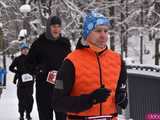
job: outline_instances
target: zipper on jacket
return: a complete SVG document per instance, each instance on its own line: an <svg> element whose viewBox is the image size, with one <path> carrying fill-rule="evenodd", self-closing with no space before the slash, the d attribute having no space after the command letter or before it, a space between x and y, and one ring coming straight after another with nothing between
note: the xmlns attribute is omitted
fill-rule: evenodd
<svg viewBox="0 0 160 120"><path fill-rule="evenodd" d="M102 71L100 62L99 58L99 54L97 52L96 55L98 63L99 68L100 80L99 78L100 81L100 85L102 89L104 87L102 77ZM102 103L100 103L100 115L102 115Z"/></svg>

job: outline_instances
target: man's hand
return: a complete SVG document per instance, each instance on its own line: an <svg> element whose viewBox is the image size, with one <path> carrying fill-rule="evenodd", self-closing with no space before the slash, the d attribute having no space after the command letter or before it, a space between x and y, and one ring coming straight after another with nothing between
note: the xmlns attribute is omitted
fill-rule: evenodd
<svg viewBox="0 0 160 120"><path fill-rule="evenodd" d="M98 89L97 89L93 92L91 94L92 103L94 104L101 103L105 102L110 95L110 91L111 92L109 89L105 88L100 88Z"/></svg>

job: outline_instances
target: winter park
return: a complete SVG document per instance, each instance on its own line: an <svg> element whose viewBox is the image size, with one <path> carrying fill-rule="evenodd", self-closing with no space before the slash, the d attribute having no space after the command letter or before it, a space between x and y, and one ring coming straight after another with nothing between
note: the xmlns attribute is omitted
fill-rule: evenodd
<svg viewBox="0 0 160 120"><path fill-rule="evenodd" d="M160 120L160 97L159 93L160 89L160 27L160 0L0 0L0 120Z"/></svg>

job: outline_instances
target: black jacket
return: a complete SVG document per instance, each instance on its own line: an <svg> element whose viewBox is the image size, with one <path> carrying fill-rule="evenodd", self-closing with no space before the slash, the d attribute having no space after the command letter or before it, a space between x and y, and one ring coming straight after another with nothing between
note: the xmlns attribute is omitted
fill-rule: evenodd
<svg viewBox="0 0 160 120"><path fill-rule="evenodd" d="M70 43L68 39L64 37L61 37L57 40L55 40L47 39L45 34L42 34L32 45L29 51L29 53L27 59L28 69L31 73L35 73L36 77L36 81L37 85L47 84L46 83L47 76L49 71L54 70L58 70L64 59L71 50L70 47Z"/></svg>
<svg viewBox="0 0 160 120"><path fill-rule="evenodd" d="M92 106L93 105L90 99L90 94L83 95L79 96L70 96L70 93L72 89L73 85L75 81L75 69L73 63L69 60L66 59L63 63L58 73L57 78L56 85L53 94L54 98L53 99L53 104L54 108L56 111L67 112L80 112L86 110ZM126 87L124 88L126 85L127 76L125 64L124 63L122 59L122 61L121 71L120 75L116 91L116 100L117 106L124 108L127 106L128 100L127 95L127 91ZM84 46L78 42L78 46L77 49L82 49L88 46ZM99 55L101 54L100 52ZM89 77L88 79L90 79Z"/></svg>
<svg viewBox="0 0 160 120"><path fill-rule="evenodd" d="M22 82L22 74L27 73L23 71L25 71L26 64L25 63L27 56L22 54L22 55L19 56L15 58L9 67L9 69L10 71L15 73L14 79L13 82L16 83L18 79L18 83L17 86L20 87L28 86L29 84L29 86L33 84L33 81L29 82Z"/></svg>

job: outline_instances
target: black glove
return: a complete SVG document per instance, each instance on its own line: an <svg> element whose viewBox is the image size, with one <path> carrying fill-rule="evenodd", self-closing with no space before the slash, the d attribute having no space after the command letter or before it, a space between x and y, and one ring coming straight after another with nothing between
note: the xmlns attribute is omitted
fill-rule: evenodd
<svg viewBox="0 0 160 120"><path fill-rule="evenodd" d="M13 79L13 83L16 84L17 83L17 79L19 79L20 75L17 73L16 73Z"/></svg>
<svg viewBox="0 0 160 120"><path fill-rule="evenodd" d="M109 89L105 88L101 88L97 89L93 92L91 94L91 99L93 104L101 103L105 102L108 97L110 96L110 92L111 92Z"/></svg>
<svg viewBox="0 0 160 120"><path fill-rule="evenodd" d="M116 95L116 102L121 108L125 109L126 108L128 104L128 100L127 95L126 93L118 93L120 94Z"/></svg>

